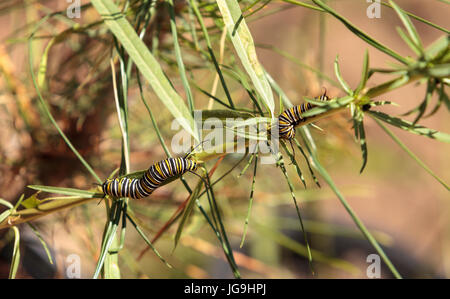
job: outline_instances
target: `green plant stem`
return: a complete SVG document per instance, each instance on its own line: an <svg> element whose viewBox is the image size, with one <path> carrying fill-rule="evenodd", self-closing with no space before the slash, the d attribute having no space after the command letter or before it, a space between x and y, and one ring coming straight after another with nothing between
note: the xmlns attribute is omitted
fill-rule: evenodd
<svg viewBox="0 0 450 299"><path fill-rule="evenodd" d="M419 73L415 73L413 74L406 74L398 77L394 79L381 84L371 88L364 94L369 98L373 98L381 95L408 84L420 79L424 76Z"/></svg>
<svg viewBox="0 0 450 299"><path fill-rule="evenodd" d="M258 155L256 154L255 154L250 157L255 157L254 169L252 182L251 189L250 197L249 202L247 215L245 219L244 228L242 237L240 245L240 247L241 249L244 244L246 235L252 207L254 195L255 183L256 179L256 175L258 159Z"/></svg>
<svg viewBox="0 0 450 299"><path fill-rule="evenodd" d="M336 186L326 170L321 166L315 154L310 151L308 146L309 151L315 167L322 177L330 187L337 196L341 203L344 207L356 225L370 243L378 253L395 277L399 279L402 278L401 276L376 240L369 231L350 206L345 199Z"/></svg>
<svg viewBox="0 0 450 299"><path fill-rule="evenodd" d="M397 144L412 158L426 171L448 190L450 190L449 186L441 179L418 157L396 136L394 135L392 131L387 128L381 121L369 114L371 117Z"/></svg>
<svg viewBox="0 0 450 299"><path fill-rule="evenodd" d="M234 108L234 104L227 86L225 80L214 53L207 29L205 25L202 17L197 5L196 0L189 0L189 2L197 18L202 30L205 40L207 44L208 52L213 63L220 80L222 86L229 103L230 107Z"/></svg>
<svg viewBox="0 0 450 299"><path fill-rule="evenodd" d="M309 4L303 2L292 0L281 0L284 2L292 4L299 6L300 6L311 9L321 12L326 12L322 8Z"/></svg>
<svg viewBox="0 0 450 299"><path fill-rule="evenodd" d="M178 34L176 24L174 6L173 0L166 0L168 4L170 19L170 24L174 46L174 50L176 57L178 67L180 76L183 84L186 95L189 108L192 115L194 114L194 107L193 96L188 81L186 74L185 65L183 61L182 55L178 39Z"/></svg>
<svg viewBox="0 0 450 299"><path fill-rule="evenodd" d="M339 14L334 10L322 1L318 0L312 0L315 4L319 6L328 13L329 13L344 24L347 28L357 36L380 51L385 53L393 58L406 65L410 64L410 61L386 46L382 44L354 25L348 20Z"/></svg>
<svg viewBox="0 0 450 299"><path fill-rule="evenodd" d="M295 189L291 181L288 176L287 171L285 167L284 162L280 153L277 154L279 154L277 158L278 158L277 164L280 168L283 173L289 188L296 210L303 236L305 242L308 255L308 261L309 265L312 275L316 275L313 267L313 259L311 250L307 236L307 235L303 222L300 211L295 194Z"/></svg>
<svg viewBox="0 0 450 299"><path fill-rule="evenodd" d="M32 79L39 101L43 108L45 113L67 145L77 157L80 161L85 167L91 175L95 178L98 183L102 183L102 181L95 172L92 168L87 162L75 148L59 126L50 111L47 104L41 95L39 87L34 73L33 66L33 51L32 44L33 38L35 33L42 23L44 23L48 18L43 18L36 26L36 27L33 31L28 39L28 53L29 67Z"/></svg>

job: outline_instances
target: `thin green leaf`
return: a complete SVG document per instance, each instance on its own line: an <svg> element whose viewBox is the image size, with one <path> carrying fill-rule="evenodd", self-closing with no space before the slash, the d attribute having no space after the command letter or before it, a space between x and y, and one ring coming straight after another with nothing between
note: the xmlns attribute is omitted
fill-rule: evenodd
<svg viewBox="0 0 450 299"><path fill-rule="evenodd" d="M23 207L27 208L27 209L31 208L35 208L39 206L43 201L37 198L37 195L40 193L38 192L35 193L26 199L21 203Z"/></svg>
<svg viewBox="0 0 450 299"><path fill-rule="evenodd" d="M50 51L53 47L55 45L64 41L69 38L72 34L77 33L83 33L92 27L97 26L100 22L94 22L85 26L81 26L77 23L74 24L72 28L67 29L51 38L44 50L42 54L38 69L37 78L38 85L41 90L45 90L47 88L46 83L46 74L48 65L48 59Z"/></svg>
<svg viewBox="0 0 450 299"><path fill-rule="evenodd" d="M417 56L419 56L423 54L422 50L420 49L419 48L404 31L400 27L396 27L396 29L399 35L409 47Z"/></svg>
<svg viewBox="0 0 450 299"><path fill-rule="evenodd" d="M389 124L397 127L403 130L419 135L425 136L443 142L450 143L450 135L446 133L440 132L436 130L427 128L423 126L419 125L415 125L412 123L402 119L388 115L382 112L376 111L368 111L369 114Z"/></svg>
<svg viewBox="0 0 450 299"><path fill-rule="evenodd" d="M306 121L301 124L311 122L316 120L311 116L323 117L327 116L327 112L335 112L339 111L344 108L346 108L349 104L353 102L354 100L352 96L344 96L344 97L331 100L326 102L322 102L314 100L307 99L307 103L308 102L312 103L317 106L303 113L302 116L309 119Z"/></svg>
<svg viewBox="0 0 450 299"><path fill-rule="evenodd" d="M444 32L447 34L450 34L450 32L449 30L444 28L425 19L406 11L402 10L403 12L404 13L408 15L408 16L435 28ZM381 2L381 4L386 6L392 8L392 7L389 3L383 2ZM437 0L440 1L444 1L448 4L450 4L447 0Z"/></svg>
<svg viewBox="0 0 450 299"><path fill-rule="evenodd" d="M0 198L0 204L6 206L7 208L12 209L14 206L9 202L5 200Z"/></svg>
<svg viewBox="0 0 450 299"><path fill-rule="evenodd" d="M131 215L127 212L126 216L130 221L132 223L136 230L139 234L144 240L147 244L161 261L169 268L173 268L173 266L164 259L151 242L147 237L142 230L137 224L136 222Z"/></svg>
<svg viewBox="0 0 450 299"><path fill-rule="evenodd" d="M340 87L339 83L335 80L326 75L325 73L320 70L301 62L297 57L272 45L262 44L257 44L257 47L270 50L278 54L299 66L301 68L309 71L313 73L320 79L326 80L327 82L336 87ZM271 78L270 76L269 81L269 83L273 86L271 87L275 89L273 85L270 80ZM266 71L266 75L267 77L267 73Z"/></svg>
<svg viewBox="0 0 450 299"><path fill-rule="evenodd" d="M356 94L359 94L365 87L368 79L369 69L369 55L367 49L365 51L363 63L362 73L361 80L355 91Z"/></svg>
<svg viewBox="0 0 450 299"><path fill-rule="evenodd" d="M116 239L116 234L119 222L121 218L123 200L119 200L113 202L112 206L109 212L108 218L104 232L101 246L100 253L94 273L93 277L94 279L98 278L99 274L102 269L108 271L108 267L104 268L105 259L107 259L109 250L115 241ZM108 260L107 264L111 263Z"/></svg>
<svg viewBox="0 0 450 299"><path fill-rule="evenodd" d="M10 208L9 210L7 210L3 211L0 215L0 223L1 223L7 218L11 215L12 211Z"/></svg>
<svg viewBox="0 0 450 299"><path fill-rule="evenodd" d="M153 127L156 133L160 143L163 148L164 152L166 153L167 157L171 157L171 154L166 144L165 143L154 116L153 113L144 96L143 90L140 78L140 74L139 73L135 76L137 76L137 80L139 88L140 94L141 99L145 106L148 112L152 122Z"/></svg>
<svg viewBox="0 0 450 299"><path fill-rule="evenodd" d="M407 73L400 76L387 82L381 84L371 88L366 92L366 96L369 98L374 98L381 95L405 85L414 81L420 78L421 78L421 76L417 74L411 74Z"/></svg>
<svg viewBox="0 0 450 299"><path fill-rule="evenodd" d="M438 105L436 105L437 107L427 116L430 116L434 114L438 109L440 104L439 103L444 103L446 106L448 111L449 109L450 111L450 100L444 89L444 85L442 83L441 85L438 92L439 93Z"/></svg>
<svg viewBox="0 0 450 299"><path fill-rule="evenodd" d="M304 139L306 147L313 161L313 165L321 175L322 177L336 195L356 225L369 242L374 248L396 278L401 278L401 276L385 253L384 251L377 241L359 218L353 210L339 190L336 186L326 170L322 167L315 153L311 151L308 139Z"/></svg>
<svg viewBox="0 0 450 299"><path fill-rule="evenodd" d="M317 186L317 187L321 188L321 186L311 166L310 160L307 156L305 152L299 142L296 138L294 138L294 142L296 143L298 149L299 149L303 156L308 167L310 173L313 179ZM307 128L303 127L301 128L300 128L302 135L303 139L304 138L306 138L306 135L304 133L303 129L306 129L307 131ZM308 130L307 132L309 132Z"/></svg>
<svg viewBox="0 0 450 299"><path fill-rule="evenodd" d="M357 36L369 44L397 60L406 65L410 64L410 61L394 51L379 42L371 37L360 29L358 28L345 18L339 14L330 7L320 0L311 0L316 4L324 10L332 15L340 21L352 32Z"/></svg>
<svg viewBox="0 0 450 299"><path fill-rule="evenodd" d="M271 88L266 78L263 70L257 58L253 39L245 21L243 20L236 31L234 36L230 34L230 37L243 66L250 77L257 91L261 97L265 106L273 118L274 116L274 102ZM229 33L233 32L233 29L237 21L242 14L238 2L235 0L217 0L217 3L221 12L225 25L227 28Z"/></svg>
<svg viewBox="0 0 450 299"><path fill-rule="evenodd" d="M367 147L365 131L364 126L362 119L358 126L359 134L359 141L361 149L362 154L363 162L362 166L360 170L360 173L362 173L367 163L368 151Z"/></svg>
<svg viewBox="0 0 450 299"><path fill-rule="evenodd" d="M284 106L288 106L288 108L292 106L292 104L288 104L291 102L288 97L277 83L267 71L265 71L266 76L269 82L269 83L273 89L279 96L280 103L279 106L279 114L281 114L284 110Z"/></svg>
<svg viewBox="0 0 450 299"><path fill-rule="evenodd" d="M398 15L406 29L407 29L409 35L412 41L421 55L423 55L424 51L422 43L418 34L414 26L408 16L396 3L391 0L389 0L389 2Z"/></svg>
<svg viewBox="0 0 450 299"><path fill-rule="evenodd" d="M232 33L233 36L235 34L238 27L242 20L244 20L244 18L248 18L250 17L262 9L266 7L266 5L270 3L272 1L270 0L265 0L265 1L261 6L256 9L253 10L249 13L244 16L244 13L249 10L255 5L261 1L263 0L257 0L243 10L241 15L237 22L236 23Z"/></svg>
<svg viewBox="0 0 450 299"><path fill-rule="evenodd" d="M188 26L190 30L191 35L194 42L195 50L199 50L199 48L200 48L197 34L195 26L195 22L193 10L192 6L189 5L188 8L189 17L187 21Z"/></svg>
<svg viewBox="0 0 450 299"><path fill-rule="evenodd" d="M284 142L281 142L281 144L284 150L288 155L291 161L291 162L294 166L298 175L298 176L303 184L305 189L306 189L306 182L302 172L301 171L300 167L299 167L294 155L295 155L295 152L294 148L292 154Z"/></svg>
<svg viewBox="0 0 450 299"><path fill-rule="evenodd" d="M266 5L268 1L265 2L264 5L263 5L256 10L254 11L250 14L246 16L244 16L244 13L249 10L261 1L263 0L256 0L248 6L243 10L241 15L235 25L233 29L232 34L234 36L239 25L242 20L244 20L245 17L247 17L252 14L264 7Z"/></svg>
<svg viewBox="0 0 450 299"><path fill-rule="evenodd" d="M218 235L219 241L220 241L225 255L235 278L241 278L241 275L235 260L234 257L233 251L228 239L227 233L224 226L222 219L222 214L217 203L212 187L209 177L208 173L205 169L205 188L210 191L208 196L208 200L214 221L216 221L216 226L221 236Z"/></svg>
<svg viewBox="0 0 450 299"><path fill-rule="evenodd" d="M256 107L257 109L260 113L262 115L264 114L259 103L260 100L254 89L251 86L247 79L247 75L238 67L234 68L236 69L231 69L230 67L222 66L224 67L224 71L227 75L231 75L233 79L237 80L242 86L246 91L250 98L250 99Z"/></svg>
<svg viewBox="0 0 450 299"><path fill-rule="evenodd" d="M326 11L325 10L319 7L306 3L300 1L290 0L281 0L284 2L307 8L322 12Z"/></svg>
<svg viewBox="0 0 450 299"><path fill-rule="evenodd" d="M353 227L349 227L344 224L339 224L320 221L310 220L305 220L304 222L308 232L310 233L324 235L334 237L340 236L348 238L357 239L365 239L358 229ZM292 230L296 228L298 224L295 219L286 219L286 217L271 217L269 216L264 219L267 221L274 222L274 228L281 229L287 229ZM373 234L379 243L385 246L393 246L395 242L392 236L382 231L372 230Z"/></svg>
<svg viewBox="0 0 450 299"><path fill-rule="evenodd" d="M39 240L41 243L46 253L49 260L50 264L53 264L53 260L49 249L45 241L42 236L39 232L35 226L28 222L29 223L27 223L30 228Z"/></svg>
<svg viewBox="0 0 450 299"><path fill-rule="evenodd" d="M258 156L259 155L255 154L250 157L255 157L254 169L250 195L248 207L247 216L246 215L244 226L243 233L240 245L240 248L242 248L244 244L249 222L253 200L254 191L255 187L256 175L258 160Z"/></svg>
<svg viewBox="0 0 450 299"><path fill-rule="evenodd" d="M223 88L229 103L230 107L234 108L234 104L232 100L231 96L218 62L215 56L207 29L205 25L201 14L199 10L197 5L196 0L189 0L190 5L192 8L197 18L200 25L207 44L208 52L213 63L220 80L221 84Z"/></svg>
<svg viewBox="0 0 450 299"><path fill-rule="evenodd" d="M197 199L202 187L202 181L200 181L189 197L187 205L185 207L176 232L174 240L174 249L172 250L175 250L177 246L183 230L192 211L195 205Z"/></svg>
<svg viewBox="0 0 450 299"><path fill-rule="evenodd" d="M257 154L252 154L249 159L247 163L241 171L238 176L239 179L246 171L251 164L253 160L256 155Z"/></svg>
<svg viewBox="0 0 450 299"><path fill-rule="evenodd" d="M121 164L119 170L119 175L124 174L128 172L130 163L129 154L129 144L128 129L127 96L127 87L125 86L122 87L123 93L119 93L116 83L116 74L114 66L113 59L111 59L110 62L111 66L113 87L114 95L116 110L118 118L119 125L122 137L122 147ZM124 64L123 59L119 54L119 59L121 67L121 75L122 81L124 84L126 74L124 71L123 66Z"/></svg>
<svg viewBox="0 0 450 299"><path fill-rule="evenodd" d="M9 275L9 279L15 279L20 262L20 234L19 229L15 226L13 226L12 229L14 233L14 241L12 258Z"/></svg>
<svg viewBox="0 0 450 299"><path fill-rule="evenodd" d="M91 2L103 19L105 23L114 35L120 42L143 75L147 80L161 101L185 130L199 142L199 138L193 118L181 97L177 93L172 86L163 72L160 65L143 42L118 8L111 0L92 0Z"/></svg>
<svg viewBox="0 0 450 299"><path fill-rule="evenodd" d="M419 121L424 114L428 105L431 100L433 94L435 90L436 84L435 80L429 80L427 84L427 88L424 100L423 101L419 106L418 109L419 112L415 119L414 118L413 125L414 125Z"/></svg>
<svg viewBox="0 0 450 299"><path fill-rule="evenodd" d="M440 78L446 78L450 77L450 63L446 63L444 64L440 64L432 66L426 69L426 73L430 76Z"/></svg>
<svg viewBox="0 0 450 299"><path fill-rule="evenodd" d="M119 265L118 264L118 255L115 251L114 253L108 252L106 255L104 262L103 269L103 275L105 279L119 279L121 278ZM117 240L115 237L110 247L114 247Z"/></svg>
<svg viewBox="0 0 450 299"><path fill-rule="evenodd" d="M255 221L254 228L266 237L274 241L284 247L302 256L308 257L309 253L307 247L295 240L274 229L274 228ZM343 270L351 273L356 274L360 272L358 268L352 264L344 260L326 256L326 255L316 250L312 250L312 253L316 262L320 262L331 266L337 269Z"/></svg>
<svg viewBox="0 0 450 299"><path fill-rule="evenodd" d="M22 194L17 202L15 203L14 208L13 210L16 211L21 204L24 199L24 194Z"/></svg>
<svg viewBox="0 0 450 299"><path fill-rule="evenodd" d="M340 70L338 62L338 56L336 56L334 63L334 68L335 74L344 91L349 95L353 95L353 91L346 82L342 76Z"/></svg>
<svg viewBox="0 0 450 299"><path fill-rule="evenodd" d="M90 191L71 188L57 187L50 186L34 185L30 185L26 187L28 187L32 189L45 192L52 193L67 195L77 196L85 198L98 198L99 194L100 196L104 195L101 193L97 193Z"/></svg>
<svg viewBox="0 0 450 299"><path fill-rule="evenodd" d="M382 124L382 122L375 117L372 117L375 121L399 146L412 158L426 171L448 190L450 190L450 187L440 178L423 162L396 136L387 127Z"/></svg>
<svg viewBox="0 0 450 299"><path fill-rule="evenodd" d="M205 121L210 118L216 118L222 120L226 120L227 118L234 119L248 119L253 118L256 116L253 114L248 112L232 110L218 109L215 109L211 110L201 110L201 117L202 121ZM259 118L262 119L264 118Z"/></svg>
<svg viewBox="0 0 450 299"><path fill-rule="evenodd" d="M293 185L287 173L286 169L284 165L284 162L280 153L278 153L277 162L277 166L279 166L285 178L290 190L291 196L294 202L297 214L303 234L303 237L305 242L308 255L308 260L311 272L314 276L314 271L312 263L313 261L312 253L304 226L299 207L296 199L294 186Z"/></svg>
<svg viewBox="0 0 450 299"><path fill-rule="evenodd" d="M194 112L194 102L193 97L186 74L186 72L179 43L178 38L178 34L176 24L173 0L167 0L168 4L168 8L170 17L170 24L172 35L174 46L174 50L179 71L180 76L186 95L189 108L192 115Z"/></svg>
<svg viewBox="0 0 450 299"><path fill-rule="evenodd" d="M428 46L425 52L426 59L429 60L435 60L440 57L444 55L446 53L448 53L448 50L450 42L450 33L447 34L449 35L445 35L440 37L435 41Z"/></svg>
<svg viewBox="0 0 450 299"><path fill-rule="evenodd" d="M50 120L60 135L68 146L94 178L100 183L102 182L98 176L92 168L87 162L80 154L75 148L67 137L63 132L57 123L50 111L47 104L43 98L40 91L33 68L33 53L32 42L35 34L38 29L43 23L47 21L48 16L40 20L33 31L28 39L28 53L29 67L34 87L36 91L39 101L43 108L46 115Z"/></svg>

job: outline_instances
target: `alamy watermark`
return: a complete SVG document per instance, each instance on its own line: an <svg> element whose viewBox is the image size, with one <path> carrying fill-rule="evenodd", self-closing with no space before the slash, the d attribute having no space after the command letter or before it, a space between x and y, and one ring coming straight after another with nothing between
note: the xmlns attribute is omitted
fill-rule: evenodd
<svg viewBox="0 0 450 299"><path fill-rule="evenodd" d="M366 13L367 17L371 19L376 18L381 18L381 5L380 0L365 0L369 3L371 3L367 8Z"/></svg>
<svg viewBox="0 0 450 299"><path fill-rule="evenodd" d="M79 0L66 0L69 4L66 10L66 13L67 17L72 19L75 18L81 18L81 1Z"/></svg>
<svg viewBox="0 0 450 299"><path fill-rule="evenodd" d="M377 254L371 254L367 256L366 261L368 264L369 262L369 266L367 267L366 274L368 278L381 278L381 267L380 256Z"/></svg>
<svg viewBox="0 0 450 299"><path fill-rule="evenodd" d="M66 257L65 264L66 273L66 278L77 279L77 278L81 278L81 260L79 255L75 254L70 254L70 255Z"/></svg>

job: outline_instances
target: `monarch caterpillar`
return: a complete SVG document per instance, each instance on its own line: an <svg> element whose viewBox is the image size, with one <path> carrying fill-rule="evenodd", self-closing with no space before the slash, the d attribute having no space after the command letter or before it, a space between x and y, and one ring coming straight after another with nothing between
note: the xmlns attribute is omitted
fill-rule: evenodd
<svg viewBox="0 0 450 299"><path fill-rule="evenodd" d="M144 174L142 178L123 178L107 179L102 185L103 194L115 197L128 197L134 199L140 199L148 196L164 182L168 179L189 172L195 172L198 166L197 162L194 161L185 157L180 157L176 158L169 158L158 162L149 167L149 168Z"/></svg>
<svg viewBox="0 0 450 299"><path fill-rule="evenodd" d="M295 127L309 118L307 117L303 117L302 114L311 109L317 106L310 103L302 103L301 105L297 105L290 108L286 110L281 114L280 114L278 118L279 132L279 138L284 139L291 141L295 136ZM326 92L320 96L318 100L323 101L328 101L329 99Z"/></svg>

